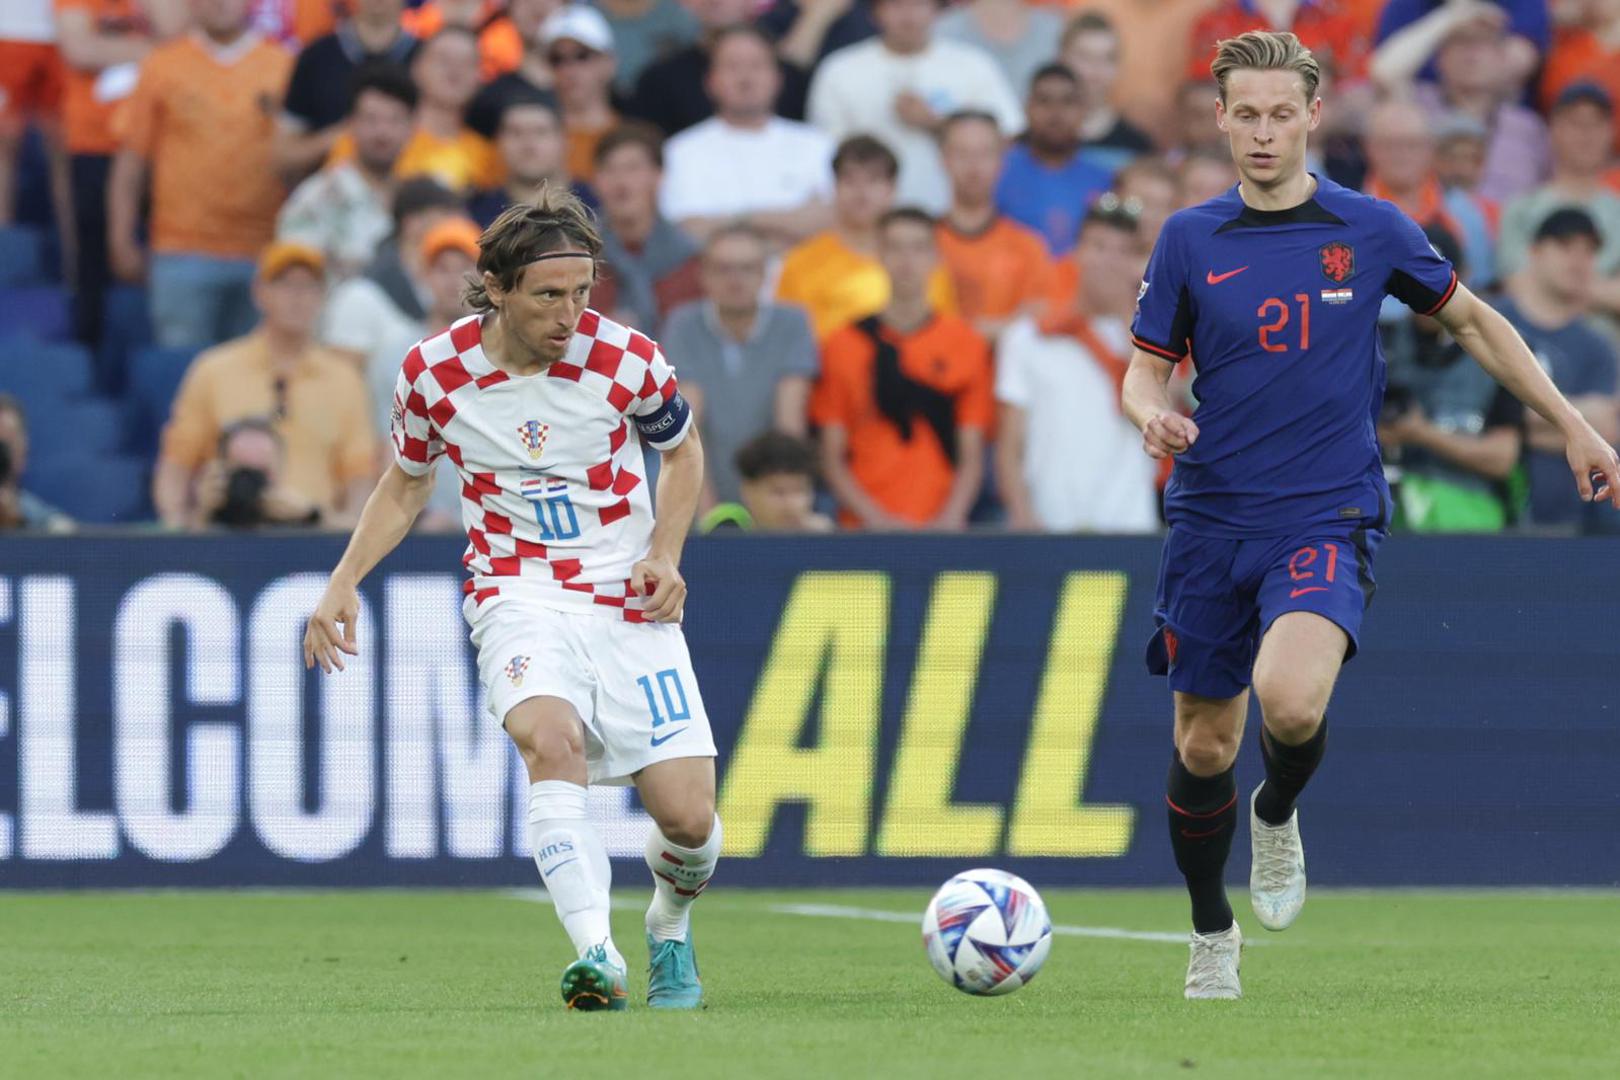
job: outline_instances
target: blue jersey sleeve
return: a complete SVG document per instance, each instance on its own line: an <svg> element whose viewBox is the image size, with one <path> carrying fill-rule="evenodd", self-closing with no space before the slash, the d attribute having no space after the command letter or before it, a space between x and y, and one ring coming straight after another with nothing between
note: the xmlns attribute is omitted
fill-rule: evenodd
<svg viewBox="0 0 1620 1080"><path fill-rule="evenodd" d="M1193 311L1188 287L1189 267L1182 231L1173 219L1167 222L1156 243L1139 293L1135 317L1132 326L1132 340L1136 347L1172 362L1178 362L1188 355L1193 322Z"/></svg>
<svg viewBox="0 0 1620 1080"><path fill-rule="evenodd" d="M1439 254L1421 228L1409 217L1391 205L1386 205L1389 216L1387 234L1393 247L1390 256L1390 271L1384 290L1418 314L1434 315L1450 300L1458 284L1457 274L1449 261Z"/></svg>

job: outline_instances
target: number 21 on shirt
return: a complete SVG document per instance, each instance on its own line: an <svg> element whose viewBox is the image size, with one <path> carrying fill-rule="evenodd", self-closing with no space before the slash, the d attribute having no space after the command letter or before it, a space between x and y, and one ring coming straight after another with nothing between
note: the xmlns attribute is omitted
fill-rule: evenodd
<svg viewBox="0 0 1620 1080"><path fill-rule="evenodd" d="M1262 302L1255 313L1262 321L1258 331L1260 347L1266 352L1277 353L1288 352L1291 346L1286 340L1275 340L1272 335L1283 336L1291 321L1291 305L1281 298L1271 297ZM1310 342L1310 297L1308 293L1297 293L1293 298L1298 310L1297 325L1299 351L1308 350Z"/></svg>

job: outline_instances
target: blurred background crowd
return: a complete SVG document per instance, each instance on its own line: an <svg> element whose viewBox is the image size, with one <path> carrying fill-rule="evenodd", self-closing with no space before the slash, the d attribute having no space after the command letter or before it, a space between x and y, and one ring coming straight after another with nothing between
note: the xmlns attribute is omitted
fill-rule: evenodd
<svg viewBox="0 0 1620 1080"><path fill-rule="evenodd" d="M595 0L6 0L0 7L0 527L64 530L78 523L153 522L172 528L350 525L383 465L394 377L409 346L458 318L481 227L543 182L568 186L597 211L607 247L593 307L659 337L698 413L711 462L705 529L1005 529L1126 533L1158 530L1161 472L1116 406L1138 281L1166 216L1229 189L1237 178L1216 123L1208 66L1216 40L1253 28L1290 29L1318 54L1328 74L1312 170L1400 205L1522 331L1558 385L1611 440L1620 437L1615 331L1620 313L1620 0L969 0ZM1435 324L1390 307L1383 325L1390 394L1378 429L1403 529L1620 532L1614 518L1577 500L1556 431L1499 390ZM457 485L445 479L422 528L458 529ZM1190 370L1175 383L1187 408L1195 406Z"/></svg>

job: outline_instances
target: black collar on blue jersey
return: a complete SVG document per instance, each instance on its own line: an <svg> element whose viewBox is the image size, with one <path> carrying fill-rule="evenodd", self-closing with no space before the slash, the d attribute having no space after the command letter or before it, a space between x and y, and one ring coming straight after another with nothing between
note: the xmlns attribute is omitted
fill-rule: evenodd
<svg viewBox="0 0 1620 1080"><path fill-rule="evenodd" d="M1238 216L1224 223L1216 231L1216 235L1243 228L1262 228L1298 224L1328 224L1342 226L1348 225L1344 220L1324 208L1313 198L1299 205L1281 210L1261 210L1245 205Z"/></svg>

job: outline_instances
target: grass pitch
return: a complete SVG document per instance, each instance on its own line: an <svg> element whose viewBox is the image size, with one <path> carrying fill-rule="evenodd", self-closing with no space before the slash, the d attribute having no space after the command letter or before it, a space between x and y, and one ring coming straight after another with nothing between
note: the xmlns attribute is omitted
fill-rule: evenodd
<svg viewBox="0 0 1620 1080"><path fill-rule="evenodd" d="M0 894L0 1074L9 1077L261 1076L814 1077L1310 1077L1594 1077L1620 1074L1620 893L1314 893L1296 928L1267 935L1234 896L1252 946L1244 956L1245 1001L1188 1003L1180 998L1186 947L1160 941L1060 935L1041 977L1010 998L972 999L944 986L927 966L915 922L928 898L924 890L729 891L720 886L700 902L694 926L710 1007L701 1014L655 1014L640 1004L646 981L635 971L629 1014L570 1014L561 1009L556 982L571 953L548 905L494 892ZM1051 891L1045 896L1058 925L1170 932L1185 925L1185 901L1177 891ZM638 912L616 911L616 933L634 968L646 962ZM782 907L811 903L901 914L914 921L787 914Z"/></svg>

